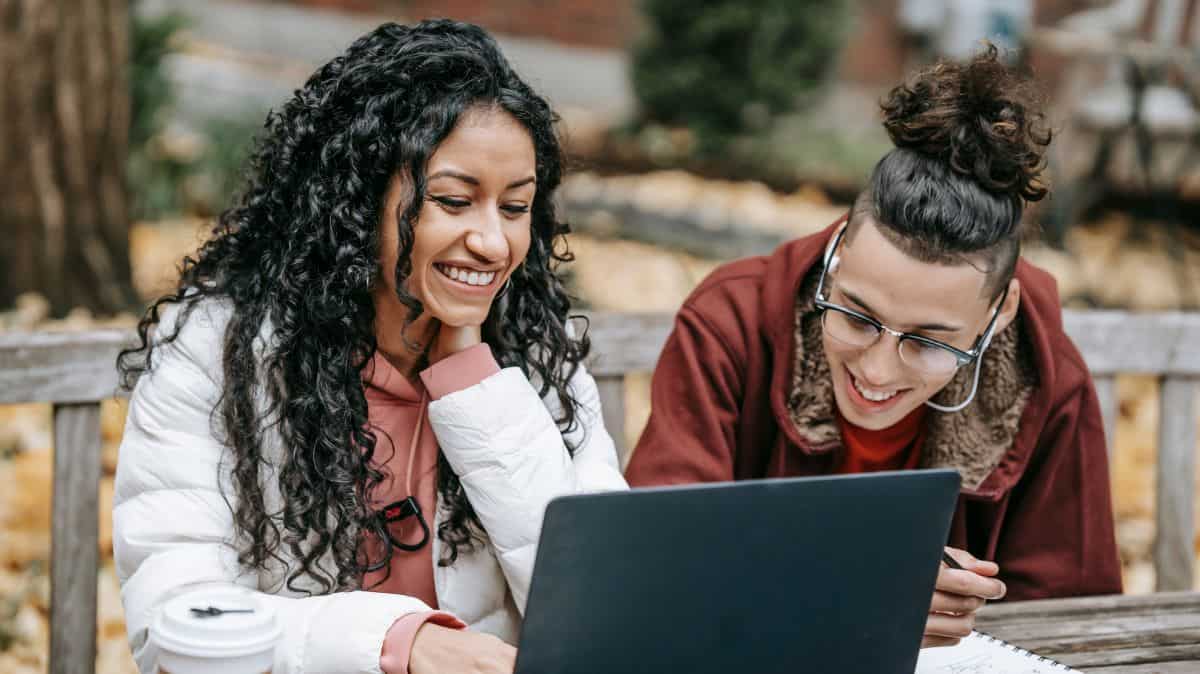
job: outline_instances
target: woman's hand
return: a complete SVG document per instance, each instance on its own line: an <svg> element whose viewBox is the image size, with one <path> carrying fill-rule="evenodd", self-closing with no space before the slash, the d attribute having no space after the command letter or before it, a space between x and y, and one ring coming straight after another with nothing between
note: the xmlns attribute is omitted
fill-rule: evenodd
<svg viewBox="0 0 1200 674"><path fill-rule="evenodd" d="M412 646L409 662L409 671L414 674L511 674L515 668L516 649L495 636L463 629L453 629L426 622L418 631Z"/></svg>
<svg viewBox="0 0 1200 674"><path fill-rule="evenodd" d="M993 577L998 574L999 568L994 562L978 560L965 551L947 547L946 551L962 566L962 570L953 569L942 562L939 572L921 647L950 646L957 644L960 639L969 635L974 626L976 611L988 601L1002 598L1006 591L1004 583Z"/></svg>
<svg viewBox="0 0 1200 674"><path fill-rule="evenodd" d="M478 344L482 342L481 325L454 326L443 323L439 323L437 334L429 351L429 364L431 365L453 354Z"/></svg>

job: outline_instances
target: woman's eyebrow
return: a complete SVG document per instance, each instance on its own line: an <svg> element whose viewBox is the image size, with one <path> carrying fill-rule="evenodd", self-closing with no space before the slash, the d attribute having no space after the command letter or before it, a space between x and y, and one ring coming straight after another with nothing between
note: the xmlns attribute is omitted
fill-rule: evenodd
<svg viewBox="0 0 1200 674"><path fill-rule="evenodd" d="M456 179L468 184L476 186L480 184L478 179L467 174L449 170L442 170L431 175L426 179L430 181L440 178L448 177Z"/></svg>
<svg viewBox="0 0 1200 674"><path fill-rule="evenodd" d="M929 323L914 326L910 329L915 330L939 332L960 332L963 328L960 326L956 326L937 323ZM865 313L877 318L878 314L870 306L859 297L845 288L838 286L845 297L863 309Z"/></svg>
<svg viewBox="0 0 1200 674"><path fill-rule="evenodd" d="M430 181L440 178L453 178L468 184L475 186L480 186L480 181L476 178L468 174L450 170L444 170L433 173L426 179ZM529 176L509 183L505 188L506 191L514 189L536 181L536 176Z"/></svg>

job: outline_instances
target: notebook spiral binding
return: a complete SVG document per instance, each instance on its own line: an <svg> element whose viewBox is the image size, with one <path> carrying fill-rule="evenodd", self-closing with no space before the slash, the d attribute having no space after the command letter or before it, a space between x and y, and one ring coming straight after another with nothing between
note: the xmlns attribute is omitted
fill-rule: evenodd
<svg viewBox="0 0 1200 674"><path fill-rule="evenodd" d="M996 644L1017 654L1047 665L1053 669L1069 672L1073 672L1077 671L1066 665L1052 659L1041 656L997 638L985 633L977 631L978 636L988 642Z"/></svg>

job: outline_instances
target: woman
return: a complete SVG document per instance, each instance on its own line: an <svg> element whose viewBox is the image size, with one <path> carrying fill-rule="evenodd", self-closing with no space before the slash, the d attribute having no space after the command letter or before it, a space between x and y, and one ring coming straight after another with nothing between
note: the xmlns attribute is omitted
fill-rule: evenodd
<svg viewBox="0 0 1200 674"><path fill-rule="evenodd" d="M121 355L127 381L141 375L133 391L117 476L113 541L132 647L141 671L155 671L157 652L146 631L157 607L174 592L202 582L236 582L259 591L286 621L273 672L437 672L511 671L544 506L560 493L624 488L611 438L602 426L595 383L581 365L589 344L567 327L568 298L554 273L567 227L556 219L553 197L563 166L551 108L512 71L493 39L476 26L440 20L410 26L384 24L317 71L280 111L271 115L252 159L247 188L194 258L184 260L177 291L157 301L140 324L141 348Z"/></svg>
<svg viewBox="0 0 1200 674"><path fill-rule="evenodd" d="M633 485L952 467L962 474L963 488L950 534L951 553L966 570L942 568L926 631L925 645L951 644L971 630L973 612L985 601L1121 592L1101 413L1087 367L1063 330L1056 286L1047 273L1019 259L1023 206L1046 195L1040 176L1049 135L1023 81L1000 62L994 47L964 64L938 64L891 91L883 103L884 123L896 147L880 160L848 215L823 232L785 244L771 256L738 261L719 269L698 287L682 307L653 377L651 417L626 473Z"/></svg>

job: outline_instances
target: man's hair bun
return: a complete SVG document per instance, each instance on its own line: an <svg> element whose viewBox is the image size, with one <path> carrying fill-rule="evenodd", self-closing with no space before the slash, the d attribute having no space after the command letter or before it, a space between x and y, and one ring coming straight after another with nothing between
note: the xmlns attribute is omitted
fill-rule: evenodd
<svg viewBox="0 0 1200 674"><path fill-rule="evenodd" d="M1042 199L1048 192L1041 175L1045 165L1045 152L1052 135L1037 104L1031 81L1021 76L1001 61L996 46L988 44L985 50L968 61L960 63L942 62L921 71L905 83L892 89L881 104L884 115L884 126L897 148L908 149L945 161L953 171L970 178L986 190L1033 202Z"/></svg>

